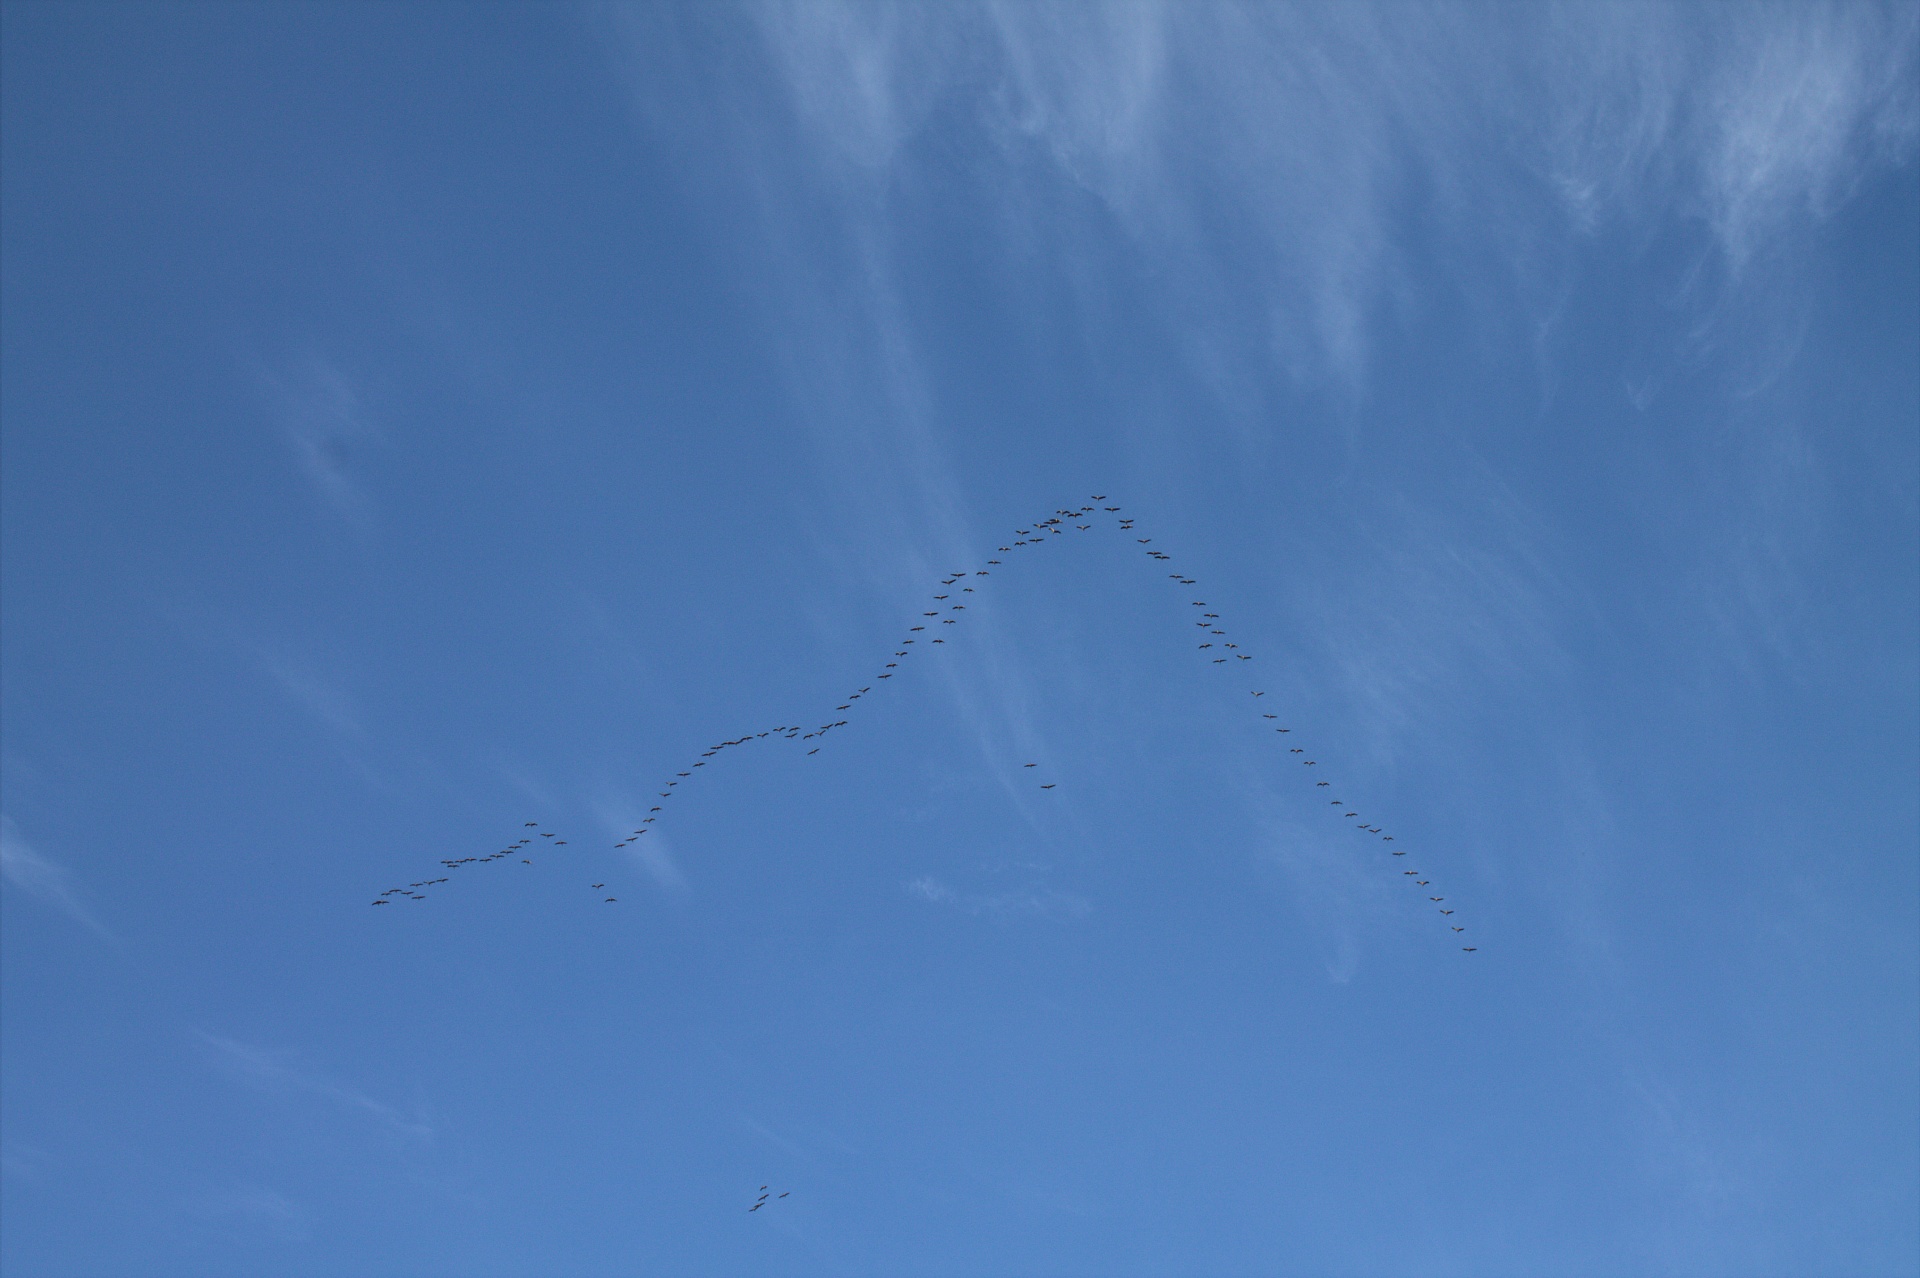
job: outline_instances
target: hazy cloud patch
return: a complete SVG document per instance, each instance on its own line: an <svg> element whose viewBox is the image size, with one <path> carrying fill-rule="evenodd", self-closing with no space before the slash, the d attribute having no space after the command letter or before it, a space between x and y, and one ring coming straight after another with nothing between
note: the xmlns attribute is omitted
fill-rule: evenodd
<svg viewBox="0 0 1920 1278"><path fill-rule="evenodd" d="M905 884L905 890L911 895L932 904L951 906L970 914L1003 918L1057 916L1079 918L1091 913L1092 906L1088 900L1075 894L1064 892L1042 883L1004 892L982 893L961 891L929 875L922 875Z"/></svg>

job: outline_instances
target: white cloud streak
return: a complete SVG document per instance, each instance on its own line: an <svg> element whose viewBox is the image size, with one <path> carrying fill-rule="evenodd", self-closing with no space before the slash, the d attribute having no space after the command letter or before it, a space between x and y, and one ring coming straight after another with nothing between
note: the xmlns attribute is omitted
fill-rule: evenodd
<svg viewBox="0 0 1920 1278"><path fill-rule="evenodd" d="M0 878L11 889L23 892L58 910L100 936L107 937L109 932L87 907L67 868L52 858L36 850L22 835L12 818L0 816Z"/></svg>
<svg viewBox="0 0 1920 1278"><path fill-rule="evenodd" d="M266 1093L298 1093L317 1097L346 1112L367 1116L392 1133L418 1142L432 1139L433 1127L418 1118L410 1118L394 1108L301 1063L294 1054L247 1043L218 1035L196 1032L214 1067L227 1077L254 1090Z"/></svg>

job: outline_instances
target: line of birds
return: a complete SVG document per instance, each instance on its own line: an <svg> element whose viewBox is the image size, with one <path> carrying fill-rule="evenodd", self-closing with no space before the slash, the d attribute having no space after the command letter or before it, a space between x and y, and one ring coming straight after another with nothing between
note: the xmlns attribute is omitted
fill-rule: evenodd
<svg viewBox="0 0 1920 1278"><path fill-rule="evenodd" d="M759 1197L754 1204L747 1209L749 1213L757 1211L769 1204L769 1185L761 1185ZM791 1191L784 1191L775 1196L773 1200L783 1199L789 1196Z"/></svg>
<svg viewBox="0 0 1920 1278"><path fill-rule="evenodd" d="M920 624L910 626L893 647L892 656L865 684L842 698L834 713L852 712L855 704L897 673L919 644L944 645L948 631L929 634L929 623L955 627L963 618L946 614L967 612L968 605L955 597L979 592L976 583L1005 561L988 558L985 567L944 573L930 601L940 606L920 612ZM639 825L612 846L623 849L648 834L680 787L727 750L764 741L821 742L830 733L850 725L848 719L831 719L816 726L782 725L715 743L667 781ZM1117 506L1090 505L1054 511L1049 517L1015 529L1013 539L996 553L1011 554L1052 541L1071 530L1092 531L1100 515L1113 515L1120 531L1134 533L1136 521ZM1222 654L1206 658L1213 666L1254 660L1231 639L1219 612L1203 611L1194 624L1204 632L1196 651ZM444 859L440 863L450 871L506 859L535 863L523 853L535 844L532 835L489 855ZM1338 797L1328 796L1331 806L1342 809L1342 819L1359 821L1353 828L1391 844L1397 840ZM386 905L396 894L420 901L427 895L416 890L451 881L447 876L387 889L372 904ZM1265 690L1248 690L1275 734L1290 734L1292 729L1277 722L1279 716L1264 709ZM1454 912L1443 895L1427 895L1454 934L1467 930L1451 921ZM1170 565L1173 556L1153 547L1153 537L1135 537L1147 558ZM1402 870L1420 889L1434 885L1420 870ZM1198 580L1174 570L1168 578L1181 586L1197 586ZM537 838L552 840L551 847L567 846L551 832L539 830ZM1313 788L1333 788L1332 782L1310 773ZM1304 758L1296 761L1306 768L1319 767L1318 760ZM1305 755L1306 747L1288 746L1289 755ZM1209 610L1208 601L1191 600L1191 607ZM1058 782L1037 783L1041 791L1052 791ZM1396 858L1408 855L1405 849L1386 849ZM822 746L815 743L805 754L817 755ZM590 890L603 891L606 883L592 883ZM1092 503L1106 502L1105 495L1093 495ZM524 828L538 830L537 822L528 821ZM618 903L618 897L608 895L604 903ZM1476 946L1462 946L1463 952L1476 952ZM1028 762L1022 768L1037 768L1039 764Z"/></svg>

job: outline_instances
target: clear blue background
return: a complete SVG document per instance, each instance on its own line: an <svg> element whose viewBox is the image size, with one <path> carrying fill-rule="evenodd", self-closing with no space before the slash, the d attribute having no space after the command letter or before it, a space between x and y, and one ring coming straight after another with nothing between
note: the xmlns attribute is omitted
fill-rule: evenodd
<svg viewBox="0 0 1920 1278"><path fill-rule="evenodd" d="M8 1275L1250 1274L1882 1276L1920 1273L1920 891L1915 854L1920 137L1913 5L957 5L9 5L4 24L4 1262ZM998 570L950 641L843 715L941 577L1098 492L1203 584L1190 593L1111 528L1071 536ZM729 752L673 802L645 858L610 846L702 748L744 731L849 718L817 757L780 743ZM1476 953L1303 781L1291 739L1444 888ZM471 868L425 900L369 909L374 893L517 839L530 819L562 832L571 854ZM1189 598L1207 599L1256 663L1214 667L1195 651ZM1276 738L1244 694L1258 686L1294 729Z"/></svg>

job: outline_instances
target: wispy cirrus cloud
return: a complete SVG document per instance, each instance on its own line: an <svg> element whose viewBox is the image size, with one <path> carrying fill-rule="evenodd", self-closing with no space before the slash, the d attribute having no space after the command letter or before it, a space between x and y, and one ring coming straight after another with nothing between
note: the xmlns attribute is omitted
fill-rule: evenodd
<svg viewBox="0 0 1920 1278"><path fill-rule="evenodd" d="M383 787L387 782L361 757L371 745L365 707L337 668L312 655L307 645L268 634L265 626L221 608L172 597L158 603L158 609L187 640L255 672L326 733L370 783Z"/></svg>
<svg viewBox="0 0 1920 1278"><path fill-rule="evenodd" d="M1143 456L1182 456L1208 430L1264 438L1279 429L1264 407L1302 389L1363 403L1384 375L1380 357L1408 316L1437 297L1465 298L1484 323L1483 347L1523 345L1551 329L1584 245L1602 235L1684 244L1664 283L1680 316L1645 368L1622 370L1644 408L1670 365L1720 351L1744 385L1763 385L1793 358L1802 313L1777 264L1871 172L1912 155L1920 127L1913 73L1920 21L1912 7L1864 3L1715 6L1546 4L1494 11L1475 4L988 3L919 7L812 0L678 9L607 6L601 28L650 135L677 148L696 195L748 214L715 224L744 254L795 402L845 499L833 543L875 547L845 561L890 594L926 578L929 566L978 545L956 465L968 425L949 416L936 387L944 337L925 292L928 216L960 193L981 216L981 270L1011 314L1031 292L1075 298L1068 343L1097 350L1139 316L1155 316L1185 371L1163 414L1133 407L1118 416ZM1740 548L1794 499L1795 471L1758 465L1726 503L1724 544ZM1794 424L1750 422L1756 456L1796 457ZM991 727L1020 719L988 695L979 704Z"/></svg>
<svg viewBox="0 0 1920 1278"><path fill-rule="evenodd" d="M419 1142L433 1139L432 1125L336 1080L300 1060L297 1054L198 1031L197 1036L215 1069L232 1080L259 1092L282 1094L304 1094L318 1098L343 1111L369 1117L391 1133Z"/></svg>
<svg viewBox="0 0 1920 1278"><path fill-rule="evenodd" d="M371 500L355 469L356 454L384 439L359 388L336 363L314 352L282 368L262 371L257 376L277 428L303 478L318 499L334 515L362 534L370 532L375 518Z"/></svg>
<svg viewBox="0 0 1920 1278"><path fill-rule="evenodd" d="M336 682L324 674L312 663L286 650L260 645L250 645L249 654L257 667L294 703L335 734L352 742L364 741L365 733L361 711L354 699Z"/></svg>
<svg viewBox="0 0 1920 1278"><path fill-rule="evenodd" d="M634 829L648 829L646 836L634 836L632 842L623 850L632 863L646 874L662 890L684 890L687 886L687 880L665 841L665 835L656 828L643 826L642 806L623 796L604 796L592 805L606 835L617 841L626 840Z"/></svg>
<svg viewBox="0 0 1920 1278"><path fill-rule="evenodd" d="M284 1242L305 1242L311 1237L311 1210L304 1204L278 1191L262 1185L245 1184L201 1195L188 1205L199 1216L240 1234L262 1234Z"/></svg>
<svg viewBox="0 0 1920 1278"><path fill-rule="evenodd" d="M88 907L69 870L59 862L34 848L21 833L12 817L0 816L0 877L9 888L23 892L56 909L100 936L109 936L108 931Z"/></svg>
<svg viewBox="0 0 1920 1278"><path fill-rule="evenodd" d="M1083 215L1061 217L1060 192L1088 193L1154 267L1155 285L1191 330L1196 374L1246 377L1273 363L1296 378L1358 380L1368 373L1376 329L1413 289L1452 281L1417 278L1406 248L1411 227L1443 235L1498 283L1567 236L1612 224L1695 219L1709 227L1725 267L1735 274L1772 239L1830 211L1870 167L1912 152L1919 118L1912 79L1917 24L1911 7L1873 4L1543 5L1498 14L1467 4L983 4L904 9L881 4L806 2L700 9L687 23L616 8L608 25L650 130L698 145L753 192L775 243L829 231L810 258L830 265L810 282L827 325L808 327L805 342L850 340L868 357L859 367L910 391L922 354L895 266L916 199L937 188L957 134L965 139L977 183L992 191L1008 260L1047 263L1070 278L1089 228ZM721 73L698 84L677 77L660 51L683 41L719 51ZM1248 345L1233 336L1251 312L1263 315L1264 340Z"/></svg>

